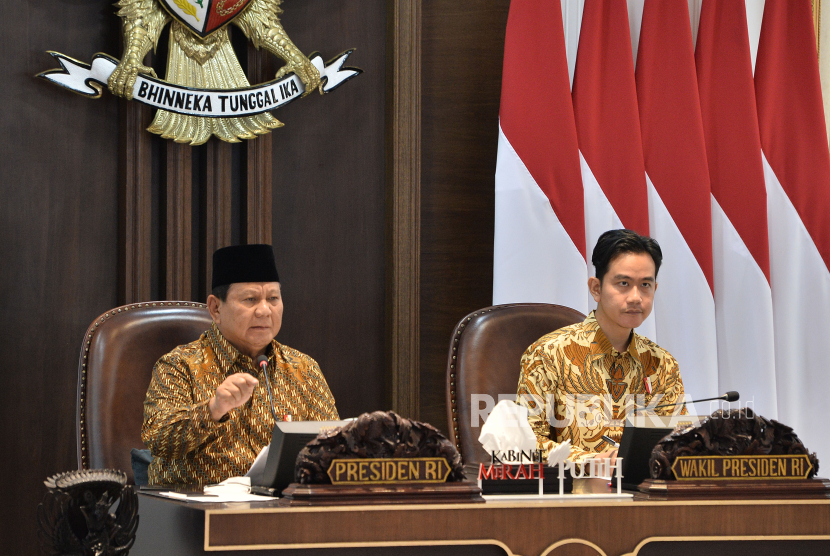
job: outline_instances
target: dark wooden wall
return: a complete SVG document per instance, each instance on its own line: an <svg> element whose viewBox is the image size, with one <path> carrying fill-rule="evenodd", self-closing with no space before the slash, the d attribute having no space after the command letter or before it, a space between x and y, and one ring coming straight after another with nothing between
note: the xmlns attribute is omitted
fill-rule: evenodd
<svg viewBox="0 0 830 556"><path fill-rule="evenodd" d="M286 307L281 341L313 356L323 369L336 400L339 413L346 418L390 406L385 396L384 357L384 115L386 10L384 0L333 3L329 0L305 0L286 4L283 22L291 37L302 48L319 50L327 60L348 48L357 48L347 64L360 67L365 72L326 96L301 99L274 113L286 125L273 134L273 243L279 257Z"/></svg>
<svg viewBox="0 0 830 556"><path fill-rule="evenodd" d="M38 554L35 521L36 506L45 492L42 482L51 473L75 468L75 402L79 348L84 331L93 318L117 303L117 246L118 102L110 96L93 102L50 85L33 75L50 67L51 59L45 52L48 48L81 57L100 51L119 52L118 21L107 2L65 2L55 1L22 3L0 20L0 50L3 54L4 76L0 90L0 317L0 380L2 387L2 436L0 525L0 552L4 554Z"/></svg>
<svg viewBox="0 0 830 556"><path fill-rule="evenodd" d="M0 554L37 554L35 509L44 492L42 480L52 473L75 468L75 400L78 356L85 327L99 314L121 303L152 299L204 299L209 278L209 254L219 245L267 240L274 243L285 291L286 313L280 340L317 358L329 381L342 416L391 407L445 429L444 378L449 334L463 315L490 303L492 286L493 188L503 36L508 0L476 0L471 2L399 0L284 0L286 31L306 54L317 49L327 58L356 46L350 62L365 73L328 95L305 98L274 113L286 125L268 136L234 146L214 141L195 148L161 140L143 130L153 112L105 93L99 101L81 98L33 76L54 66L45 50L56 50L86 61L100 51L120 56L119 23L110 2L67 2L40 0L21 5L0 22L5 77L0 91L0 319L0 378L3 384L2 489L6 495L0 507ZM233 43L252 81L269 80L280 63L251 49L241 33L234 34ZM163 69L164 44L153 63Z"/></svg>
<svg viewBox="0 0 830 556"><path fill-rule="evenodd" d="M471 0L463 3L450 0L430 0L423 3L422 71L421 236L420 298L421 316L420 339L420 418L446 430L445 377L450 339L454 326L467 314L491 304L496 155L498 136L498 115L505 30L509 0Z"/></svg>

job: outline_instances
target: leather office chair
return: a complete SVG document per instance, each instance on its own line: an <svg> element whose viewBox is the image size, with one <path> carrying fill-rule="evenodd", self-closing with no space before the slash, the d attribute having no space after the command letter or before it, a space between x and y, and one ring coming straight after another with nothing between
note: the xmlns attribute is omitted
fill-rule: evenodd
<svg viewBox="0 0 830 556"><path fill-rule="evenodd" d="M486 462L491 460L478 441L483 420L481 413L486 406L483 400L472 401L472 395L487 395L497 404L501 395L515 401L520 371L520 359L527 347L544 335L565 326L584 320L585 315L573 309L552 304L510 304L484 308L467 315L456 325L451 338L446 378L447 412L450 437L467 464Z"/></svg>
<svg viewBox="0 0 830 556"><path fill-rule="evenodd" d="M143 418L143 404L154 364L160 357L177 346L194 341L210 326L212 321L205 304L180 301L167 301L131 304L113 309L97 318L89 327L84 337L79 364L77 430L79 469L113 468L126 472L130 483L134 483L131 468L131 448L143 448L140 434Z"/></svg>

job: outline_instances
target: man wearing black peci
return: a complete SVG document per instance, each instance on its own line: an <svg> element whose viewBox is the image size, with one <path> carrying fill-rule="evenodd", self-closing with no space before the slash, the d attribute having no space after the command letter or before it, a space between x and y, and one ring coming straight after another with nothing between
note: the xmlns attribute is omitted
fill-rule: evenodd
<svg viewBox="0 0 830 556"><path fill-rule="evenodd" d="M156 362L145 401L142 439L154 457L148 471L150 485L201 485L219 482L229 477L244 475L261 449L270 443L273 423L265 378L255 360L260 356L267 357L269 378L278 419L307 420L335 420L339 418L331 392L317 364L312 358L276 341L282 322L283 300L272 248L268 245L242 245L218 249L213 256L212 292L206 301L214 324L197 341L176 348Z"/></svg>

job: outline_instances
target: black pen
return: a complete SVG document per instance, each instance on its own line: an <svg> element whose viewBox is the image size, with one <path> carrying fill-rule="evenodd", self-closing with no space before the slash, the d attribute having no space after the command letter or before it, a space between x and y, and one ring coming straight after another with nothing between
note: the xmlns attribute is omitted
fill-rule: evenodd
<svg viewBox="0 0 830 556"><path fill-rule="evenodd" d="M619 444L613 440L613 439L606 435L602 435L601 438L607 442L615 448L619 448Z"/></svg>

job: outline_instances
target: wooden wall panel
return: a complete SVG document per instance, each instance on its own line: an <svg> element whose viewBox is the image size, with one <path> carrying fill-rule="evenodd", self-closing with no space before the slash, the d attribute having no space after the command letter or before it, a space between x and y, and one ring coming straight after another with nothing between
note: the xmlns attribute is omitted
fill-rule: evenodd
<svg viewBox="0 0 830 556"><path fill-rule="evenodd" d="M272 165L273 133L245 142L246 154L246 178L243 191L245 199L243 205L245 226L244 233L245 243L251 244L260 243L271 243L272 235L272 196L273 178ZM250 44L248 59L248 78L251 83L260 83L274 79L275 57L267 51L256 49Z"/></svg>
<svg viewBox="0 0 830 556"><path fill-rule="evenodd" d="M386 9L384 0L363 0L359 2L332 2L328 0L309 0L284 4L283 24L290 37L305 54L318 50L327 61L347 49L358 48L346 64L359 67L365 72L323 98L316 92L273 113L285 126L273 132L273 242L284 290L285 314L279 340L317 359L333 391L341 416L353 416L366 411L389 408L384 389L384 113Z"/></svg>
<svg viewBox="0 0 830 556"><path fill-rule="evenodd" d="M78 356L85 328L96 316L117 303L117 283L119 103L110 96L94 101L69 93L33 76L56 65L46 50L56 50L87 60L97 51L118 51L117 19L110 15L109 3L47 1L16 4L0 20L0 50L3 54L3 80L0 94L0 320L0 375L3 385L0 473L3 502L0 506L0 552L4 554L38 555L35 510L45 491L42 482L48 475L76 467L75 404Z"/></svg>
<svg viewBox="0 0 830 556"><path fill-rule="evenodd" d="M121 100L119 108L120 117L119 134L119 212L118 216L119 242L123 247L119 251L119 297L121 304L151 299L151 270L152 248L151 220L153 212L152 193L152 173L144 170L152 165L153 154L151 136L143 132L151 122L153 112L148 106ZM113 102L120 102L115 99L108 99Z"/></svg>
<svg viewBox="0 0 830 556"><path fill-rule="evenodd" d="M456 323L467 314L492 303L492 273L495 171L504 36L509 0L474 0L462 3L451 0L430 0L423 3L422 75L421 174L420 369L420 417L446 431L445 387L444 382L450 336Z"/></svg>
<svg viewBox="0 0 830 556"><path fill-rule="evenodd" d="M419 419L420 349L420 317L421 161L421 2L401 0L390 2L387 17L387 34L390 44L387 50L386 157L387 195L386 208L386 294L387 298L386 321L387 354L386 363L392 407L398 412L411 418Z"/></svg>
<svg viewBox="0 0 830 556"><path fill-rule="evenodd" d="M161 245L164 251L164 266L165 300L191 300L192 286L191 259L196 254L192 252L192 190L194 186L192 176L192 146L168 141L165 146L165 160L164 219Z"/></svg>
<svg viewBox="0 0 830 556"><path fill-rule="evenodd" d="M209 292L212 276L212 254L215 250L232 244L232 222L231 179L232 149L231 144L211 138L206 147L205 181L201 188L203 193L204 205L201 210L203 220L204 248L200 255L200 271L202 275L201 280L203 287L200 291L199 301L206 299Z"/></svg>
<svg viewBox="0 0 830 556"><path fill-rule="evenodd" d="M271 243L272 233L272 148L273 138L271 134L246 142L247 160L247 177L244 190L245 194L245 200L243 206L245 227L243 231L246 244Z"/></svg>

